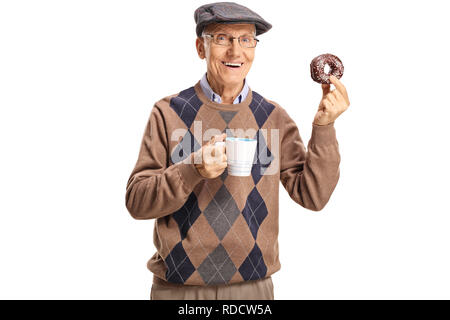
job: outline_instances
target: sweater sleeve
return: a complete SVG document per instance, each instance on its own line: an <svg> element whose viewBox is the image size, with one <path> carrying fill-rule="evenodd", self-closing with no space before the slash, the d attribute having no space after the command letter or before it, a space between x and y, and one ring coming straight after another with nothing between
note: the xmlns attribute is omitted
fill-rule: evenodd
<svg viewBox="0 0 450 320"><path fill-rule="evenodd" d="M284 128L281 141L280 180L292 199L305 208L315 211L319 211L323 209L329 200L337 184L340 174L339 164L340 160L339 146L336 137L334 122L324 126L319 126L312 123L312 133L307 152L299 133L297 126L283 108L284 120Z"/></svg>
<svg viewBox="0 0 450 320"><path fill-rule="evenodd" d="M194 166L194 153L181 162L168 166L170 156L166 129L163 114L156 104L153 108L143 136L137 162L128 180L126 190L126 207L133 218L140 220L145 219L150 219L162 217L177 211L187 200L193 189L203 178Z"/></svg>

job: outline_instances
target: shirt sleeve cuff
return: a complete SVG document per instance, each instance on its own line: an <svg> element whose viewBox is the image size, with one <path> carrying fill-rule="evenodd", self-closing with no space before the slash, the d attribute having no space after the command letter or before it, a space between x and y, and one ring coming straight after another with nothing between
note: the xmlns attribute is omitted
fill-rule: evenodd
<svg viewBox="0 0 450 320"><path fill-rule="evenodd" d="M310 142L311 144L324 145L331 144L336 142L336 133L334 125L334 120L333 122L327 125L317 125L313 123L312 126L312 132Z"/></svg>
<svg viewBox="0 0 450 320"><path fill-rule="evenodd" d="M194 163L195 153L191 153L186 159L176 164L180 175L180 179L182 180L183 184L187 186L188 188L192 190L198 183L204 179L205 179L198 171Z"/></svg>

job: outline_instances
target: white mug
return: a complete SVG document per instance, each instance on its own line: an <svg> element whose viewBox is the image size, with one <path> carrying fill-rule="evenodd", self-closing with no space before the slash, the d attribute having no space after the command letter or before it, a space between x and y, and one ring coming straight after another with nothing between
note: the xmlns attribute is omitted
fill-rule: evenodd
<svg viewBox="0 0 450 320"><path fill-rule="evenodd" d="M255 139L243 138L227 137L225 142L220 141L215 143L215 145L226 145L226 150L228 170L228 174L232 176L249 176L251 173L254 158L257 145L257 140Z"/></svg>

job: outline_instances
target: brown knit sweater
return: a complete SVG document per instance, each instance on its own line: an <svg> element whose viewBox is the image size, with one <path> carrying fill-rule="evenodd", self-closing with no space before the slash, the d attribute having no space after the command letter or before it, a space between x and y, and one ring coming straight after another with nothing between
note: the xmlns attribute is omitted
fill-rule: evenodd
<svg viewBox="0 0 450 320"><path fill-rule="evenodd" d="M316 211L321 210L327 203L338 182L340 158L334 123L324 126L312 125L312 134L306 150L295 123L281 106L250 90L245 100L238 104L218 104L206 98L198 81L194 86L156 102L152 109L143 137L137 162L128 181L126 191L126 207L134 219L155 219L154 241L157 251L148 262L147 267L157 277L173 283L189 285L206 285L227 284L267 277L280 269L278 241L279 180L292 199L305 208ZM194 161L198 161L198 151L212 136L226 131L228 136L257 138L258 143L251 175L247 177L229 176L226 169L222 175L214 179L203 178L194 166Z"/></svg>

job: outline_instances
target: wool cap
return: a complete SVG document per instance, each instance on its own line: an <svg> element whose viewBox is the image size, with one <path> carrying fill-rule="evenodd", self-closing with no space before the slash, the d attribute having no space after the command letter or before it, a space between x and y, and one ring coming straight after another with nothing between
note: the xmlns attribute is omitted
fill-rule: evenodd
<svg viewBox="0 0 450 320"><path fill-rule="evenodd" d="M244 6L233 2L217 2L215 3L205 4L195 10L194 17L196 24L196 33L198 37L200 37L205 26L212 23L221 23L232 24L243 23L254 24L256 28L256 36L260 35L266 32L272 28L272 25L266 21L258 14Z"/></svg>

